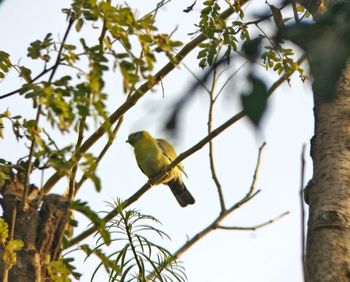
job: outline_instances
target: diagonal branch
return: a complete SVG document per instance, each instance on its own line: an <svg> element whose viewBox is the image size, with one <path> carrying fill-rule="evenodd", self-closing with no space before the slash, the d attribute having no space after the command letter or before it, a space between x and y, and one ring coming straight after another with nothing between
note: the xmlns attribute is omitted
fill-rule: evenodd
<svg viewBox="0 0 350 282"><path fill-rule="evenodd" d="M288 211L286 212L285 212L276 217L269 220L260 224L255 225L250 227L246 227L230 226L226 226L218 225L217 228L219 229L226 230L230 230L249 231L255 231L260 228L264 227L275 222L285 216L289 214L289 211Z"/></svg>
<svg viewBox="0 0 350 282"><path fill-rule="evenodd" d="M255 191L255 186L257 177L257 173L259 169L261 160L261 156L265 143L259 148L257 161L256 166L253 177L252 183L247 194L240 200L234 204L230 208L221 211L216 219L206 227L199 232L190 239L181 247L173 254L173 258L176 259L189 249L196 243L201 239L211 232L219 228L220 228L220 223L229 215L234 211L242 206L256 196L260 191L260 190ZM161 265L158 270L159 272L167 266L167 262L164 261ZM153 272L147 277L150 279L154 278L157 272Z"/></svg>
<svg viewBox="0 0 350 282"><path fill-rule="evenodd" d="M199 150L210 141L226 129L246 115L243 110L233 116L228 120L220 126L218 127L200 141L190 148L184 152L179 155L166 169L145 184L136 192L125 201L126 207L130 205L136 201L145 193L152 187L152 183L157 183L168 172L176 166L182 161L189 156ZM96 227L91 227L74 238L68 243L68 247L69 247L83 240L92 234L97 230ZM290 77L288 76L282 75L270 88L267 93L268 97L284 82ZM118 211L115 209L105 216L103 220L108 221L118 214ZM249 194L251 195L254 188L253 182L250 189ZM305 56L298 60L299 64L304 60ZM235 209L234 206L229 209ZM60 179L58 177L57 181Z"/></svg>
<svg viewBox="0 0 350 282"><path fill-rule="evenodd" d="M30 81L31 84L49 72L53 70L54 66L54 65L48 68L45 67L39 74ZM23 88L19 88L17 89L7 93L0 96L0 100L6 98L15 94L19 93L19 91Z"/></svg>
<svg viewBox="0 0 350 282"><path fill-rule="evenodd" d="M114 112L110 115L108 121L104 122L82 145L79 152L73 155L71 159L67 163L68 168L70 168L76 164L80 159L83 153L90 149L105 133L105 128L106 124L113 124L123 115L138 102L138 100L154 86L157 84L167 75L196 47L208 38L202 33L196 37L182 48L174 58L174 62L170 61L150 79L143 84ZM59 172L55 172L46 182L40 192L41 197L50 192L53 187L63 176ZM224 20L234 13L233 7L230 7L221 14L221 18ZM247 2L247 0L242 0L241 5Z"/></svg>

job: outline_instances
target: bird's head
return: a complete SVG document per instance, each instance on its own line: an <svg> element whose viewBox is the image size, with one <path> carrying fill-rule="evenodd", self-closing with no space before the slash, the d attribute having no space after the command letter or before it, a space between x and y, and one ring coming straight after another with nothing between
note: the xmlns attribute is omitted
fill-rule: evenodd
<svg viewBox="0 0 350 282"><path fill-rule="evenodd" d="M147 137L151 135L146 131L137 131L139 132L135 132L129 135L127 140L125 141L128 143L132 146L134 146L137 141Z"/></svg>

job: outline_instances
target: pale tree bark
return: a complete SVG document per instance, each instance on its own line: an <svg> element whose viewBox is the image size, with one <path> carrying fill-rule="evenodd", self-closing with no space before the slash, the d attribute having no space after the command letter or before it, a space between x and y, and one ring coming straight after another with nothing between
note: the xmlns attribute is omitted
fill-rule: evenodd
<svg viewBox="0 0 350 282"><path fill-rule="evenodd" d="M335 282L350 281L350 181L350 65L349 63L338 84L335 98L330 101L323 101L315 92L315 105L314 109L315 119L315 134L312 141L311 154L314 164L313 184L308 190L309 216L306 255L306 274L307 282Z"/></svg>
<svg viewBox="0 0 350 282"><path fill-rule="evenodd" d="M306 192L307 200L309 207L309 215L305 262L305 273L307 282L341 282L350 281L350 65L349 62L337 84L335 97L327 101L314 92L314 98L315 134L311 143L311 152L314 168L312 181ZM336 1L310 1L318 4L320 8L314 7L313 14L318 10L318 14L323 12Z"/></svg>

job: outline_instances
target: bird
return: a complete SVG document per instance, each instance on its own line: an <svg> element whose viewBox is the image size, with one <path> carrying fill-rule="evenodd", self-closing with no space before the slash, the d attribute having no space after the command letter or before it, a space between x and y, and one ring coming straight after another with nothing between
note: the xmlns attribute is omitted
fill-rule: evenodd
<svg viewBox="0 0 350 282"><path fill-rule="evenodd" d="M130 144L134 149L135 158L138 165L142 172L150 179L151 179L167 167L177 156L177 154L174 148L169 142L164 139L158 138L153 138L149 132L145 131L139 131L130 134L126 142ZM180 163L175 167L160 180L160 182L155 184L164 184L168 186L174 195L181 207L194 204L195 200L185 185L182 179L182 174L187 176L181 163Z"/></svg>

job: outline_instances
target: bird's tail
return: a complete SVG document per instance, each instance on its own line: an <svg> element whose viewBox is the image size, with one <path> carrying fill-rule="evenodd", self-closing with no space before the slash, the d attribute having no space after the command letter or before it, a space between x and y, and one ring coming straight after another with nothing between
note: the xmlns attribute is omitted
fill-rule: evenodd
<svg viewBox="0 0 350 282"><path fill-rule="evenodd" d="M195 202L195 200L184 184L181 179L174 179L165 184L167 184L169 186L171 190L181 207L186 207L187 205L194 204Z"/></svg>

